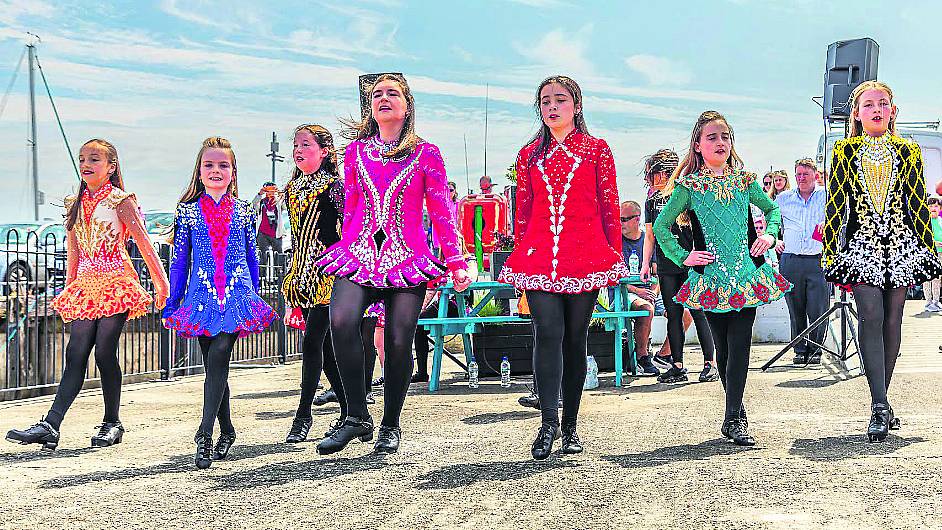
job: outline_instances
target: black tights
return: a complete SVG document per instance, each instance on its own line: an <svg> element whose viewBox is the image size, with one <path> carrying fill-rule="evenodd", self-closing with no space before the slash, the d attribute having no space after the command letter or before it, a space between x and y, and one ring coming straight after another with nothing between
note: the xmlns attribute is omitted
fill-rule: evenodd
<svg viewBox="0 0 942 530"><path fill-rule="evenodd" d="M227 433L235 432L231 421L230 402L229 404L230 392L228 384L229 363L238 333L221 333L212 337L199 337L198 341L203 355L205 373L203 410L200 430L208 434L212 434L215 421L218 417L221 431Z"/></svg>
<svg viewBox="0 0 942 530"><path fill-rule="evenodd" d="M364 317L361 323L361 338L363 345L365 357L365 372L364 383L368 393L372 388L372 378L378 354L375 344L375 333L378 321L374 315L370 317Z"/></svg>
<svg viewBox="0 0 942 530"><path fill-rule="evenodd" d="M418 317L426 290L425 285L410 288L394 289L380 289L356 284L345 278L335 279L330 307L330 325L339 369L348 403L348 416L365 419L370 418L366 403L365 358L361 329L364 311L374 301L383 300L385 308L384 416L381 424L388 427L398 427L401 412L409 386L413 369L412 348Z"/></svg>
<svg viewBox="0 0 942 530"><path fill-rule="evenodd" d="M526 296L530 306L534 332L533 368L536 391L539 396L543 422L558 426L560 422L558 412L558 401L561 387L563 404L562 421L564 425L575 425L586 375L587 336L592 313L598 296L598 290L574 294L562 294L527 290Z"/></svg>
<svg viewBox="0 0 942 530"><path fill-rule="evenodd" d="M727 418L738 416L743 406L743 398L748 371L753 327L756 315L756 308L745 308L738 312L734 311L725 313L705 313L710 326L716 349L717 367L726 395L725 413Z"/></svg>
<svg viewBox="0 0 942 530"><path fill-rule="evenodd" d="M674 362L680 365L684 365L684 345L686 333L684 331L684 306L673 300L681 286L687 279L687 272L681 274L658 274L657 278L661 285L661 298L664 302L664 311L667 315L667 341L671 348L671 357ZM700 341L700 347L703 351L703 360L707 362L713 362L715 349L713 343L713 336L706 318L702 311L698 309L690 309L690 315L693 319L693 324L697 329L697 337Z"/></svg>
<svg viewBox="0 0 942 530"><path fill-rule="evenodd" d="M856 285L853 290L858 315L859 335L861 355L870 389L872 403L888 404L887 393L899 353L901 341L901 327L907 288L903 287L888 289L867 285Z"/></svg>
<svg viewBox="0 0 942 530"><path fill-rule="evenodd" d="M667 338L671 351L672 362L683 365L684 357L685 332L683 324L684 306L673 300L683 283L687 278L687 272L680 274L659 274L658 279L661 286L661 293L667 319ZM690 310L705 361L710 362L714 361L715 355L715 347L712 333L703 310Z"/></svg>
<svg viewBox="0 0 942 530"><path fill-rule="evenodd" d="M94 347L95 353L95 361L98 369L105 406L103 422L119 422L119 413L122 376L121 369L117 359L118 341L128 316L127 312L94 320L75 320L70 325L70 338L67 346L64 372L53 403L46 416L45 420L58 431L66 413L83 386L89 357Z"/></svg>
<svg viewBox="0 0 942 530"><path fill-rule="evenodd" d="M323 305L304 310L306 321L306 325L302 343L302 370L301 393L296 417L310 418L312 414L311 409L322 370L330 383L338 398L341 417L346 417L346 402L329 332L329 309L327 305Z"/></svg>

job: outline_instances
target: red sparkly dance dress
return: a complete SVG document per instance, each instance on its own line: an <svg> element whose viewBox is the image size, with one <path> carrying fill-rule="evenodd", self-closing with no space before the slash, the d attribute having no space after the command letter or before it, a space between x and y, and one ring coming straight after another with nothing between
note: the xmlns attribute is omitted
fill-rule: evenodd
<svg viewBox="0 0 942 530"><path fill-rule="evenodd" d="M129 320L147 314L153 301L151 296L142 287L127 250L128 237L134 237L158 291L168 292L167 277L144 230L134 195L114 186L109 182L94 193L86 190L81 197L71 196L65 198L65 207L67 212L77 200L81 201L79 213L73 228L68 235L67 286L53 301L53 307L66 322L82 319L93 320L127 312Z"/></svg>
<svg viewBox="0 0 942 530"><path fill-rule="evenodd" d="M517 212L515 226L515 247L502 269L498 281L511 284L519 289L571 294L594 290L614 285L629 273L620 252L621 240L616 172L612 153L605 141L574 130L560 143L552 138L544 155L530 158L539 145L537 139L519 151L517 162Z"/></svg>

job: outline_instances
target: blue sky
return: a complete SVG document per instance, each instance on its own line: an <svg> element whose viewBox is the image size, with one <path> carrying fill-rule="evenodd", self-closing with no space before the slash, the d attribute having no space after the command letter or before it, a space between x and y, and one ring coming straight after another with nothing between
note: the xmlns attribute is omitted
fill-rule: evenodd
<svg viewBox="0 0 942 530"><path fill-rule="evenodd" d="M321 123L337 134L338 118L358 114L357 74L392 70L405 72L416 95L419 134L442 147L450 177L465 188L465 137L471 183L484 173L484 95L489 84L487 171L502 185L504 169L538 126L532 107L534 89L545 76L562 72L579 80L585 94L585 110L590 132L609 141L615 155L622 199L643 197L639 173L644 156L663 146L684 151L692 124L699 112L712 108L726 114L737 133L737 149L754 172L789 167L795 159L813 154L821 128L820 110L809 98L821 94L827 44L868 35L881 45L879 77L895 88L902 120L937 120L942 114L942 71L936 66L942 51L936 32L942 9L936 2L907 2L903 8L876 1L843 2L719 0L714 2L569 2L561 0L473 1L464 2L387 0L265 3L234 1L83 2L39 0L0 0L0 84L6 88L29 30L43 37L38 52L74 151L87 138L103 137L117 144L128 189L137 193L145 209L170 209L188 181L201 140L209 135L229 136L236 148L243 197L252 194L271 173L267 153L272 130L279 134L283 154L289 154L292 127L305 122ZM0 181L0 210L5 221L31 216L27 171L26 74L21 71L0 123L0 155L6 163L6 178ZM57 216L61 198L77 184L45 95L40 94L40 186L48 198L40 215ZM291 166L282 163L277 171L281 182Z"/></svg>

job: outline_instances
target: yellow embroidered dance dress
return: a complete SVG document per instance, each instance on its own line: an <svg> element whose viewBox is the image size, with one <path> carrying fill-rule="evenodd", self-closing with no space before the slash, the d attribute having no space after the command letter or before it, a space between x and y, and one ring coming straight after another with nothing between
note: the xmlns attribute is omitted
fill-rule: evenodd
<svg viewBox="0 0 942 530"><path fill-rule="evenodd" d="M321 274L315 264L316 259L329 247L340 241L344 197L343 184L338 177L324 172L318 172L312 175L301 175L287 184L285 199L290 218L293 252L290 267L283 281L282 290L289 307L309 308L319 305L327 305L330 301L334 277Z"/></svg>
<svg viewBox="0 0 942 530"><path fill-rule="evenodd" d="M823 232L822 265L826 279L847 288L861 283L887 289L919 284L942 275L942 266L935 251L926 194L921 150L915 142L887 133L880 137L858 136L835 142L827 188L829 193Z"/></svg>
<svg viewBox="0 0 942 530"><path fill-rule="evenodd" d="M127 250L127 239L134 236L158 292L165 296L169 289L167 278L144 230L134 195L107 183L94 193L86 190L80 199L70 196L65 199L65 207L67 212L76 200L81 200L79 213L74 226L68 235L67 287L53 300L53 307L66 322L81 319L97 319L127 312L129 320L146 314L154 300L142 287Z"/></svg>

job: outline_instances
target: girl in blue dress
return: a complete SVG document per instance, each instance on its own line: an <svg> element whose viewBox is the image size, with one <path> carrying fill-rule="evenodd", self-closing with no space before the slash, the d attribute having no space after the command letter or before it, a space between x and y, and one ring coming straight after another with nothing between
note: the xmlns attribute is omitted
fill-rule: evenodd
<svg viewBox="0 0 942 530"><path fill-rule="evenodd" d="M170 268L170 295L163 313L165 326L188 338L196 337L202 351L205 369L204 398L202 421L195 437L196 447L195 464L200 469L207 469L213 460L225 459L235 439L235 431L230 418L228 376L230 358L237 337L262 331L276 319L277 315L259 296L259 266L255 236L255 222L247 202L237 198L236 163L231 144L225 138L211 137L203 142L190 183L177 205L174 229L174 252ZM213 426L218 417L221 432L214 450L212 439Z"/></svg>

